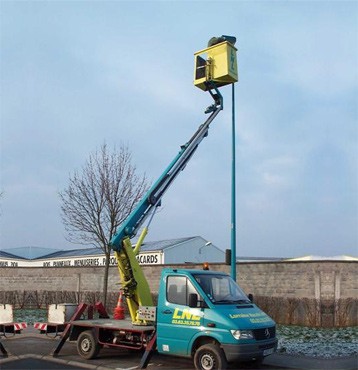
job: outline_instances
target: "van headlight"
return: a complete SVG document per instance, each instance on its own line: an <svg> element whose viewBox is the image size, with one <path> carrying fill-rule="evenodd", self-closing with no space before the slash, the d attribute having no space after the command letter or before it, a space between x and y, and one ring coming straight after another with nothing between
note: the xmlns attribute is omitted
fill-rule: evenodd
<svg viewBox="0 0 358 370"><path fill-rule="evenodd" d="M250 330L230 330L234 338L238 340L241 339L253 339L253 332Z"/></svg>

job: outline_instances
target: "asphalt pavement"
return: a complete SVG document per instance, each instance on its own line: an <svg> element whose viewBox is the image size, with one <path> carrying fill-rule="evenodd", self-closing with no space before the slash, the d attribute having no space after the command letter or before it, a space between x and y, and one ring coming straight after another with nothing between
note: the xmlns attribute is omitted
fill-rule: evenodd
<svg viewBox="0 0 358 370"><path fill-rule="evenodd" d="M132 370L137 368L142 355L124 350L112 349L103 348L96 359L89 360L84 360L78 355L75 342L66 342L57 357L51 356L51 353L58 343L59 337L53 338L47 336L39 333L35 328L29 327L20 334L7 338L1 338L1 342L9 353L8 357L0 357L0 369L5 370L16 369L20 370L45 369L81 369L112 370ZM276 353L265 358L264 362L258 367L252 364L243 363L231 365L231 369L299 369L305 370L314 369L354 370L358 369L358 360L357 356L345 358L326 359L314 358ZM147 369L178 370L193 369L193 364L191 359L153 354Z"/></svg>

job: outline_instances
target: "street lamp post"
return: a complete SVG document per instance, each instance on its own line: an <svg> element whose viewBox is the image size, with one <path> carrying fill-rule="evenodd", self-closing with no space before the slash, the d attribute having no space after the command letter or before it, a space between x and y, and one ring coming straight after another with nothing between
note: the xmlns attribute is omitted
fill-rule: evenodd
<svg viewBox="0 0 358 370"><path fill-rule="evenodd" d="M231 275L232 279L236 281L236 174L235 176L236 168L236 157L235 150L236 146L235 139L235 93L234 82L232 85L232 173L231 196Z"/></svg>
<svg viewBox="0 0 358 370"><path fill-rule="evenodd" d="M214 88L218 92L216 88L231 84L232 86L232 167L231 224L231 276L236 281L236 210L235 187L235 128L234 83L238 81L238 77L236 49L235 45L236 41L236 37L227 35L223 35L219 37L212 37L209 41L206 49L201 50L195 53L194 85L205 91L209 90L210 94L213 95L212 89ZM216 109L215 105L210 107L210 109ZM208 113L213 110L207 110Z"/></svg>
<svg viewBox="0 0 358 370"><path fill-rule="evenodd" d="M199 254L202 254L202 249L206 247L211 245L212 243L213 242L209 241L207 242L202 246L199 248Z"/></svg>

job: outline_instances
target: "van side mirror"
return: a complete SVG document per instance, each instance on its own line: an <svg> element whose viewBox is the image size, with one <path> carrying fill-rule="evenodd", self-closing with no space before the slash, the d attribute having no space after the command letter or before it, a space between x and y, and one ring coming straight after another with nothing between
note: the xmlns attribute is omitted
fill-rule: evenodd
<svg viewBox="0 0 358 370"><path fill-rule="evenodd" d="M194 293L190 293L189 296L189 300L188 304L190 308L196 308L198 303L198 295Z"/></svg>
<svg viewBox="0 0 358 370"><path fill-rule="evenodd" d="M248 299L253 303L254 302L254 298L253 294L249 293L248 295Z"/></svg>

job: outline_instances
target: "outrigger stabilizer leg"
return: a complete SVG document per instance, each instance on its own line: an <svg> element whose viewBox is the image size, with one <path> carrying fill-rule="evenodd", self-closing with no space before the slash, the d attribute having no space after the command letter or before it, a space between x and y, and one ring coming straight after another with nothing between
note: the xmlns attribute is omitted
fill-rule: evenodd
<svg viewBox="0 0 358 370"><path fill-rule="evenodd" d="M139 367L140 369L144 369L147 368L149 362L156 348L156 344L157 336L156 332L155 332L150 340L142 357Z"/></svg>
<svg viewBox="0 0 358 370"><path fill-rule="evenodd" d="M8 357L8 353L7 351L1 342L0 343L0 350L2 354L4 357Z"/></svg>

